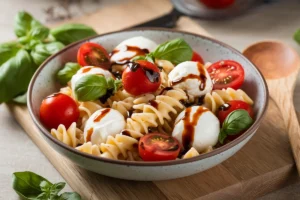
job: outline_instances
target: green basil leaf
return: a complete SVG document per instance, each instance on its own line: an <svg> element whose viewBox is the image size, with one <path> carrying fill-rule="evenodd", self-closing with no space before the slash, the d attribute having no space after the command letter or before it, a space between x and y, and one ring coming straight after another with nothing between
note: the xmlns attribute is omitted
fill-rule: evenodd
<svg viewBox="0 0 300 200"><path fill-rule="evenodd" d="M219 135L219 140L221 144L222 144L228 135L234 135L238 134L242 131L245 130L251 126L253 122L253 120L250 116L247 111L242 109L239 109L232 112L228 115L223 123L221 131Z"/></svg>
<svg viewBox="0 0 300 200"><path fill-rule="evenodd" d="M0 65L1 65L7 61L11 58L15 56L17 53L22 47L22 45L17 42L10 42L6 43L0 44Z"/></svg>
<svg viewBox="0 0 300 200"><path fill-rule="evenodd" d="M42 191L50 194L50 190L53 185L53 184L47 181L43 181L40 183L40 187Z"/></svg>
<svg viewBox="0 0 300 200"><path fill-rule="evenodd" d="M163 60L167 60L177 65L178 64L185 61L190 61L192 57L193 52L192 49L183 39L179 38L180 39L173 39L175 40L168 41L158 46L152 54L154 57L155 58Z"/></svg>
<svg viewBox="0 0 300 200"><path fill-rule="evenodd" d="M62 43L58 42L50 42L52 43L41 44L37 44L33 50L31 51L31 55L35 64L38 66L42 64L48 57L55 53L56 53L63 48L64 48L64 45Z"/></svg>
<svg viewBox="0 0 300 200"><path fill-rule="evenodd" d="M300 29L298 29L294 34L294 39L300 46Z"/></svg>
<svg viewBox="0 0 300 200"><path fill-rule="evenodd" d="M122 88L122 81L120 80L114 80L114 92L112 93L115 93L121 86Z"/></svg>
<svg viewBox="0 0 300 200"><path fill-rule="evenodd" d="M100 76L92 74L90 74L82 77L76 82L75 87L75 94L76 98L80 101L88 101L95 100L106 94L107 90L108 87L107 82L104 76Z"/></svg>
<svg viewBox="0 0 300 200"><path fill-rule="evenodd" d="M49 194L44 192L42 193L35 198L31 199L34 200L48 200L49 198Z"/></svg>
<svg viewBox="0 0 300 200"><path fill-rule="evenodd" d="M30 39L37 40L43 40L47 38L49 34L50 31L49 28L42 26L36 26L38 27L34 27L30 30L29 35Z"/></svg>
<svg viewBox="0 0 300 200"><path fill-rule="evenodd" d="M146 60L146 57L144 56L134 56L136 57L132 58L132 61L142 60Z"/></svg>
<svg viewBox="0 0 300 200"><path fill-rule="evenodd" d="M32 199L37 197L43 192L40 187L41 182L45 181L51 184L50 182L41 176L38 175L32 172L26 171L24 172L17 172L13 173L13 179L12 184L13 188L19 196L25 199Z"/></svg>
<svg viewBox="0 0 300 200"><path fill-rule="evenodd" d="M17 37L28 36L31 30L37 27L44 27L40 22L36 20L28 13L24 11L21 11L16 15L14 23L14 30Z"/></svg>
<svg viewBox="0 0 300 200"><path fill-rule="evenodd" d="M59 192L65 187L66 183L62 182L58 182L60 183L56 183L51 186L50 193L50 197L51 199L58 195Z"/></svg>
<svg viewBox="0 0 300 200"><path fill-rule="evenodd" d="M64 67L60 70L58 71L57 76L57 80L63 85L67 84L67 82L69 82L74 74L76 74L76 73L80 68L81 66L77 63L69 62L67 63L66 63Z"/></svg>
<svg viewBox="0 0 300 200"><path fill-rule="evenodd" d="M13 99L14 102L22 104L26 104L27 102L27 92L25 92L25 93L18 96Z"/></svg>
<svg viewBox="0 0 300 200"><path fill-rule="evenodd" d="M75 192L66 192L62 194L59 198L59 200L81 200L81 196L77 193Z"/></svg>
<svg viewBox="0 0 300 200"><path fill-rule="evenodd" d="M95 30L88 26L81 24L67 24L59 27L55 28L51 30L51 34L56 40L61 42L66 45L83 39L92 36L97 35L97 32L96 34Z"/></svg>
<svg viewBox="0 0 300 200"><path fill-rule="evenodd" d="M31 23L33 19L31 15L29 13L22 11L16 15L14 23L14 30L17 37L19 37L26 36L29 31L30 31L31 27Z"/></svg>
<svg viewBox="0 0 300 200"><path fill-rule="evenodd" d="M19 51L16 56L10 59L6 62L0 67L0 103L9 101L18 95L22 94L27 91L27 88L32 76L33 75L36 68L36 67L27 51L23 50L19 50Z"/></svg>

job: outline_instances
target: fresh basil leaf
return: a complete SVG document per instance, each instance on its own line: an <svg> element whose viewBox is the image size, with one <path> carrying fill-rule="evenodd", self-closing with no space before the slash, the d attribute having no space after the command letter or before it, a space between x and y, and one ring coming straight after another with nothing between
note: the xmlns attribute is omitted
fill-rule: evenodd
<svg viewBox="0 0 300 200"><path fill-rule="evenodd" d="M232 112L228 115L223 123L222 128L219 135L219 141L222 145L228 135L234 135L238 134L242 131L245 130L251 126L253 122L253 119L252 119L247 111L242 109L239 109Z"/></svg>
<svg viewBox="0 0 300 200"><path fill-rule="evenodd" d="M41 182L45 181L51 184L49 181L42 177L32 172L26 171L24 172L17 172L13 173L13 181L12 186L18 195L24 199L33 199L39 196L43 192L40 187Z"/></svg>
<svg viewBox="0 0 300 200"><path fill-rule="evenodd" d="M13 99L14 102L22 104L26 104L27 102L27 92L25 92L25 93L18 96Z"/></svg>
<svg viewBox="0 0 300 200"><path fill-rule="evenodd" d="M55 28L51 30L51 34L56 40L61 42L66 45L80 40L91 36L97 35L97 32L96 34L95 30L88 26L81 24L67 24L59 27Z"/></svg>
<svg viewBox="0 0 300 200"><path fill-rule="evenodd" d="M76 82L75 87L75 94L76 98L80 101L88 101L95 100L106 94L107 90L108 87L107 82L104 76L100 76L92 74L90 74L82 77Z"/></svg>
<svg viewBox="0 0 300 200"><path fill-rule="evenodd" d="M192 49L183 39L179 38L169 41L168 41L158 46L152 54L154 57L155 58L163 60L167 60L177 65L178 64L185 61L190 61L192 57L193 52Z"/></svg>
<svg viewBox="0 0 300 200"><path fill-rule="evenodd" d="M300 46L300 29L298 29L294 34L294 39Z"/></svg>
<svg viewBox="0 0 300 200"><path fill-rule="evenodd" d="M77 193L75 192L66 192L64 193L60 196L58 200L81 200L81 196Z"/></svg>
<svg viewBox="0 0 300 200"><path fill-rule="evenodd" d="M18 51L22 48L22 45L17 42L10 42L6 43L0 44L0 66L8 60L16 55Z"/></svg>
<svg viewBox="0 0 300 200"><path fill-rule="evenodd" d="M19 50L19 51L16 56L10 59L6 62L0 67L0 103L9 101L18 95L22 94L27 91L27 88L31 78L35 71L36 67L27 51L23 50Z"/></svg>
<svg viewBox="0 0 300 200"><path fill-rule="evenodd" d="M29 35L30 39L35 40L43 40L47 38L49 34L50 31L49 28L42 26L39 26L32 28L29 33Z"/></svg>
<svg viewBox="0 0 300 200"><path fill-rule="evenodd" d="M113 87L114 91L113 93L115 93L121 86L122 88L122 81L120 80L114 80L114 89Z"/></svg>
<svg viewBox="0 0 300 200"><path fill-rule="evenodd" d="M136 57L132 58L132 61L142 60L146 60L146 57L144 56L134 56Z"/></svg>
<svg viewBox="0 0 300 200"><path fill-rule="evenodd" d="M41 44L37 44L33 50L31 51L31 55L35 64L38 66L42 64L48 57L55 53L56 53L63 48L64 48L64 45L62 43L58 42L50 42L52 43Z"/></svg>
<svg viewBox="0 0 300 200"><path fill-rule="evenodd" d="M31 199L34 200L48 200L49 198L49 194L45 192L42 193L35 198Z"/></svg>
<svg viewBox="0 0 300 200"><path fill-rule="evenodd" d="M58 81L63 85L67 84L67 82L69 82L74 74L76 74L76 73L80 68L81 66L77 63L69 62L67 63L66 63L64 67L58 71L57 76L56 76Z"/></svg>
<svg viewBox="0 0 300 200"><path fill-rule="evenodd" d="M28 36L31 30L37 27L44 27L40 22L36 20L28 13L24 11L21 11L16 15L14 23L14 30L17 37Z"/></svg>
<svg viewBox="0 0 300 200"><path fill-rule="evenodd" d="M51 186L50 193L50 198L53 198L58 195L59 192L65 187L66 183L62 182L58 182L60 183L56 183Z"/></svg>

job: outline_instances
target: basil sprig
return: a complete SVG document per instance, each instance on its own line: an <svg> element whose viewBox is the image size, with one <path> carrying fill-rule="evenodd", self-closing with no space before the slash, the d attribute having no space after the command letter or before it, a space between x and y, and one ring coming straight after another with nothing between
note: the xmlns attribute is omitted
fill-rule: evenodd
<svg viewBox="0 0 300 200"><path fill-rule="evenodd" d="M294 34L294 39L299 45L300 43L300 29L298 29Z"/></svg>
<svg viewBox="0 0 300 200"><path fill-rule="evenodd" d="M22 172L17 172L13 173L12 182L12 187L21 198L27 200L81 200L81 198L79 194L75 192L65 192L61 194L59 194L64 187L65 187L66 183L62 182L56 183L54 184L49 181L43 177L39 175L32 172L26 171Z"/></svg>
<svg viewBox="0 0 300 200"><path fill-rule="evenodd" d="M71 80L72 76L76 74L76 72L80 69L80 65L77 63L70 62L66 63L64 67L58 71L57 76L56 76L58 81L63 85L67 84L67 82L69 82Z"/></svg>
<svg viewBox="0 0 300 200"><path fill-rule="evenodd" d="M182 62L191 60L193 53L192 49L186 41L181 38L176 38L178 39L171 40L159 45L154 51L150 53L145 56L139 56L134 58L133 60L147 60L151 62L152 62L156 59L167 60L171 62L176 65Z"/></svg>
<svg viewBox="0 0 300 200"><path fill-rule="evenodd" d="M223 123L219 136L219 141L222 145L228 135L234 135L238 134L242 131L245 130L251 126L253 122L253 120L250 116L247 111L242 109L239 109L232 112L228 115Z"/></svg>
<svg viewBox="0 0 300 200"><path fill-rule="evenodd" d="M65 45L85 38L97 34L91 27L79 24L67 24L51 30L32 17L29 13L22 11L16 15L14 23L14 31L18 39L14 42L0 44L0 104L12 100L19 103L26 103L26 93L29 82L34 72L42 62L44 62L48 57L62 49Z"/></svg>
<svg viewBox="0 0 300 200"><path fill-rule="evenodd" d="M111 78L107 78L107 79L103 76L102 76L91 74L82 77L76 82L75 87L75 94L76 98L80 101L92 101L100 98L107 94L109 91L113 94L117 91L120 86L121 88L122 82L119 80L115 80Z"/></svg>

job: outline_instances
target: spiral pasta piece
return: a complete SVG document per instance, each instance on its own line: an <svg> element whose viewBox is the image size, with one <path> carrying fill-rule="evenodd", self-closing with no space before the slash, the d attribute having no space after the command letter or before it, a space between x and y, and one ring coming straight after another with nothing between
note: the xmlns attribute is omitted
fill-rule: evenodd
<svg viewBox="0 0 300 200"><path fill-rule="evenodd" d="M114 95L107 99L107 102L110 107L112 106L113 102L117 101L121 101L129 97L132 97L132 95L131 95L124 90L120 90L118 91L117 91Z"/></svg>
<svg viewBox="0 0 300 200"><path fill-rule="evenodd" d="M134 130L143 133L148 133L148 127L156 127L160 124L164 124L165 119L169 121L171 120L170 113L177 114L178 110L176 109L183 109L184 107L180 100L186 100L187 98L186 94L183 90L179 89L173 89L165 92L164 94L156 96L155 100L150 101L150 104L144 103L132 106L134 109L142 111L141 113L133 113L131 117L127 119L127 123L126 128Z"/></svg>
<svg viewBox="0 0 300 200"><path fill-rule="evenodd" d="M83 133L80 129L76 128L76 124L74 121L66 131L66 127L62 124L59 125L57 129L51 129L51 135L60 141L68 145L68 146L75 147L80 144L83 144L84 140Z"/></svg>
<svg viewBox="0 0 300 200"><path fill-rule="evenodd" d="M100 156L101 155L100 148L98 145L94 144L91 143L91 142L87 142L83 144L82 145L75 148L76 149L82 152L97 156Z"/></svg>
<svg viewBox="0 0 300 200"><path fill-rule="evenodd" d="M127 159L128 157L128 151L131 151L135 148L133 147L138 145L138 140L135 139L129 136L119 134L114 137L110 136L108 136L106 143L101 143L100 148L102 153L100 156L102 157L114 159Z"/></svg>
<svg viewBox="0 0 300 200"><path fill-rule="evenodd" d="M83 130L86 123L86 122L93 113L102 108L98 103L90 101L86 101L88 102L80 102L78 108L80 113L80 117L79 121L80 125L80 129L82 129Z"/></svg>
<svg viewBox="0 0 300 200"><path fill-rule="evenodd" d="M185 159L194 157L200 155L197 150L193 147L191 147L190 150L185 153L182 157L182 159Z"/></svg>
<svg viewBox="0 0 300 200"><path fill-rule="evenodd" d="M226 88L228 89L218 90L214 90L210 93L207 93L204 98L204 106L205 106L215 113L221 105L231 100L240 100L244 101L250 105L254 104L253 103L253 100L242 90L241 89L235 90L231 88Z"/></svg>
<svg viewBox="0 0 300 200"><path fill-rule="evenodd" d="M71 87L67 86L62 88L61 88L59 92L66 95L70 97L76 101L75 99L75 95L72 90Z"/></svg>

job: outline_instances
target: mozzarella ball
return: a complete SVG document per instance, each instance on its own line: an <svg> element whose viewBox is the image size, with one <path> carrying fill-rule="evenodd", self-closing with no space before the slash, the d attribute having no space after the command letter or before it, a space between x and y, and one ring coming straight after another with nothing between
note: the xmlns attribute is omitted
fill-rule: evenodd
<svg viewBox="0 0 300 200"><path fill-rule="evenodd" d="M156 43L149 39L141 36L137 36L126 40L120 43L112 52L110 60L112 63L116 63L118 64L123 63L127 61L129 61L136 56L140 55L144 55L150 52L156 50L154 49L158 46Z"/></svg>
<svg viewBox="0 0 300 200"><path fill-rule="evenodd" d="M220 123L218 119L210 110L205 107L201 106L193 106L187 108L179 114L175 121L175 126L173 130L172 135L174 137L181 143L182 143L183 147L187 150L192 147L193 147L200 153L205 151L213 146L217 143L220 130Z"/></svg>
<svg viewBox="0 0 300 200"><path fill-rule="evenodd" d="M73 91L75 90L75 86L77 81L82 77L91 74L96 74L94 75L104 76L106 78L114 78L114 77L109 71L99 67L89 66L84 66L86 67L82 67L80 70L79 69L75 75L74 74L71 80L71 87Z"/></svg>
<svg viewBox="0 0 300 200"><path fill-rule="evenodd" d="M186 61L179 64L170 72L168 76L170 83L170 85L174 87L175 88L179 88L187 92L187 94L189 97L189 101L194 101L194 97L199 97L204 95L207 93L211 92L212 88L213 88L213 84L209 75L209 74L205 68L201 63L197 62L190 61Z"/></svg>
<svg viewBox="0 0 300 200"><path fill-rule="evenodd" d="M85 142L92 142L92 144L98 144L105 143L107 139L108 136L114 136L117 134L121 133L121 132L125 127L125 120L122 114L116 110L109 108L104 108L106 109L101 109L92 114L87 121L85 125L84 132L84 136Z"/></svg>

